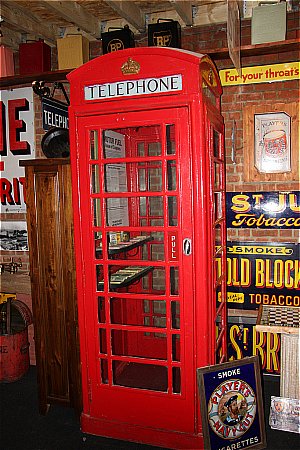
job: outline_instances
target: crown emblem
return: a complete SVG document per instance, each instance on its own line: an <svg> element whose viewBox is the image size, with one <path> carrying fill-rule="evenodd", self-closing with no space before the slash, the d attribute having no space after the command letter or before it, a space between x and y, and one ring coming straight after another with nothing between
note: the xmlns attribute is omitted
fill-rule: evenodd
<svg viewBox="0 0 300 450"><path fill-rule="evenodd" d="M127 61L122 65L121 70L124 75L129 74L135 74L139 73L140 69L140 64L132 59L130 56Z"/></svg>

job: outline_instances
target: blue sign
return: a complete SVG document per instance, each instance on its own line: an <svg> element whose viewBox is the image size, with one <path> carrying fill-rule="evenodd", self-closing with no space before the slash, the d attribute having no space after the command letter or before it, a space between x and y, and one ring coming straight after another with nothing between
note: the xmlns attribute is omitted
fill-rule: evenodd
<svg viewBox="0 0 300 450"><path fill-rule="evenodd" d="M200 397L202 422L204 435L205 449L218 450L225 450L255 448L265 448L265 442L264 417L262 405L262 398L258 358L257 356L240 360L197 369L198 382Z"/></svg>
<svg viewBox="0 0 300 450"><path fill-rule="evenodd" d="M274 229L300 229L300 191L291 191L285 192L275 191L273 192L229 192L226 194L227 210L227 228L251 228Z"/></svg>
<svg viewBox="0 0 300 450"><path fill-rule="evenodd" d="M61 128L68 129L69 127L68 110L68 106L58 101L44 97L42 97L42 111L43 125L43 129L47 131L51 128Z"/></svg>

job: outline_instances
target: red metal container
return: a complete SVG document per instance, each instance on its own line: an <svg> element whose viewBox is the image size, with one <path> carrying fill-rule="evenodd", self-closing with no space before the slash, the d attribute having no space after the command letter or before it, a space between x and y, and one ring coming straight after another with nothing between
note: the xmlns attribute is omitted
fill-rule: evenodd
<svg viewBox="0 0 300 450"><path fill-rule="evenodd" d="M10 304L10 302L4 303L0 305L1 323L0 346L0 382L13 382L18 380L26 373L29 368L29 352L28 327L32 322L32 316L28 307L23 303L17 300Z"/></svg>
<svg viewBox="0 0 300 450"><path fill-rule="evenodd" d="M36 41L25 43L19 44L19 59L20 75L24 75L33 74L44 72L51 71L51 48L42 40L38 40L40 41Z"/></svg>

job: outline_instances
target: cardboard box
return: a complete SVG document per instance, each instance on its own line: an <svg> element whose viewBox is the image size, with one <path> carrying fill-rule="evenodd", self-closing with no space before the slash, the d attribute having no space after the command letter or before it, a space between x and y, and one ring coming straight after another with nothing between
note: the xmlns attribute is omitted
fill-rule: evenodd
<svg viewBox="0 0 300 450"><path fill-rule="evenodd" d="M253 9L252 15L251 26L251 44L253 45L257 44L281 41L285 40L286 34L286 3L285 2L272 5L262 5L257 7Z"/></svg>
<svg viewBox="0 0 300 450"><path fill-rule="evenodd" d="M23 43L19 44L19 69L20 75L37 74L45 72L51 71L51 48L40 39L41 40L31 42Z"/></svg>
<svg viewBox="0 0 300 450"><path fill-rule="evenodd" d="M58 63L58 70L77 68L89 60L89 43L88 39L83 36L78 34L79 35L71 35L61 39L57 39Z"/></svg>

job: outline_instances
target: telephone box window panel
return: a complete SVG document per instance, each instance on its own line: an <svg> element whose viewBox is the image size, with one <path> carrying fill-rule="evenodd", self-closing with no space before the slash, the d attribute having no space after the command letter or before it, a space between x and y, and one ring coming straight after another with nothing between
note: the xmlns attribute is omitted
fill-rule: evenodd
<svg viewBox="0 0 300 450"><path fill-rule="evenodd" d="M68 75L71 90L70 129L72 159L75 245L77 269L78 311L79 309L84 409L80 419L83 432L171 448L203 448L202 426L197 398L196 368L221 362L226 358L226 247L224 149L224 128L220 110L221 87L216 69L208 57L174 49L151 47L145 47L118 51L96 58ZM215 324L218 320L219 327L217 336ZM220 301L215 305L216 294Z"/></svg>

